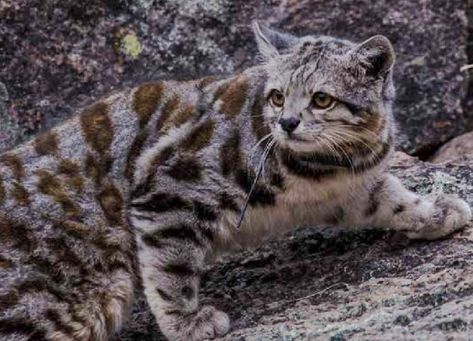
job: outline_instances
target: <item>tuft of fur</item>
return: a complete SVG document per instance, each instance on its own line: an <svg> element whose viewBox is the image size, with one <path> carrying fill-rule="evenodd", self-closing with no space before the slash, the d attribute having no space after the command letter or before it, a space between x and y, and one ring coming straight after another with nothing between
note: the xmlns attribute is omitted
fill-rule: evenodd
<svg viewBox="0 0 473 341"><path fill-rule="evenodd" d="M164 81L144 84L111 96L85 109L74 118L0 157L0 340L105 340L118 330L126 317L134 289L142 287L162 331L169 340L200 340L217 338L228 332L230 325L228 316L214 307L199 305L199 282L207 261L219 253L250 246L301 225L347 225L351 227L376 226L405 232L411 238L436 239L462 228L471 220L471 210L463 200L449 196L422 197L407 190L385 170L395 141L392 108L394 93L392 80L394 53L388 38L375 36L359 44L326 36L297 37L254 25L255 34L262 58L262 63L227 79L206 78L187 82ZM330 107L314 106L314 96L321 93L331 98ZM275 103L272 96L276 90L285 101ZM288 130L287 122L297 123Z"/></svg>

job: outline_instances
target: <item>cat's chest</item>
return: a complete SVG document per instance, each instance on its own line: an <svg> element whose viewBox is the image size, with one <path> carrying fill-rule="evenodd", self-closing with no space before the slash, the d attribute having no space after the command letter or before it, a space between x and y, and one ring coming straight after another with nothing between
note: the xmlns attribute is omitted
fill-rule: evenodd
<svg viewBox="0 0 473 341"><path fill-rule="evenodd" d="M229 213L223 217L220 236L219 240L229 246L250 246L257 245L263 240L283 233L303 225L316 225L322 222L331 207L343 200L347 191L352 191L357 184L344 177L336 177L322 181L291 176L286 176L285 189L276 195L275 205L269 205L249 207L240 228L235 227L239 215Z"/></svg>

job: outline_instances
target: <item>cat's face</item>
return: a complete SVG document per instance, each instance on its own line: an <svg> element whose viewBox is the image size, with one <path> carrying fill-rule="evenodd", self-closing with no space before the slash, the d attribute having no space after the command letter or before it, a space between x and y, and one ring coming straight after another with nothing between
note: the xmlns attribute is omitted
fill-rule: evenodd
<svg viewBox="0 0 473 341"><path fill-rule="evenodd" d="M368 153L387 138L384 130L393 95L391 70L394 59L392 48L388 40L381 36L374 37L362 44L357 45L350 42L324 37L311 37L297 38L272 31L258 32L263 35L258 42L260 50L265 55L268 78L265 89L266 104L264 114L267 121L278 144L299 153L312 152L321 152L336 154L348 153L357 146Z"/></svg>

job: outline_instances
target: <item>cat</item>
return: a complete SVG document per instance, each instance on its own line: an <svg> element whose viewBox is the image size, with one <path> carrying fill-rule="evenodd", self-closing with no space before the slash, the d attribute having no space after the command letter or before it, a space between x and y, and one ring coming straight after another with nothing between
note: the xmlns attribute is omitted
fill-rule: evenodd
<svg viewBox="0 0 473 341"><path fill-rule="evenodd" d="M199 278L206 264L223 252L256 245L265 239L302 225L363 227L370 226L400 231L413 239L434 239L445 236L467 225L471 219L471 210L464 200L448 195L422 197L409 191L385 169L395 144L395 126L392 115L394 51L388 38L377 35L359 44L322 35L297 37L286 33L280 33L253 23L260 59L257 65L229 78L208 77L191 81L155 81L110 95L87 108L77 115L33 140L1 155L0 168L0 340L105 340L118 331L126 318L135 287L142 289L163 334L170 340L203 340L222 336L230 330L229 316L211 306L198 306Z"/></svg>

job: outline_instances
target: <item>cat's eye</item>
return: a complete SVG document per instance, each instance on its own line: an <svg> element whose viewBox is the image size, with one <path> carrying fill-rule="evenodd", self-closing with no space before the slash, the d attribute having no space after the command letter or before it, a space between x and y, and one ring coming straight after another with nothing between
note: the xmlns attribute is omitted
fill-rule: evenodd
<svg viewBox="0 0 473 341"><path fill-rule="evenodd" d="M284 105L285 99L284 95L279 91L277 90L272 90L269 97L272 104L277 107L281 107Z"/></svg>
<svg viewBox="0 0 473 341"><path fill-rule="evenodd" d="M330 107L334 104L335 100L334 98L327 94L322 92L318 92L313 95L312 102L314 107L318 109L326 109Z"/></svg>

